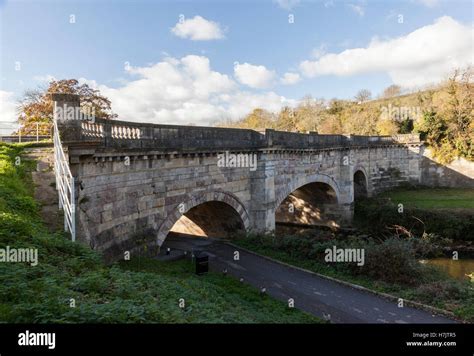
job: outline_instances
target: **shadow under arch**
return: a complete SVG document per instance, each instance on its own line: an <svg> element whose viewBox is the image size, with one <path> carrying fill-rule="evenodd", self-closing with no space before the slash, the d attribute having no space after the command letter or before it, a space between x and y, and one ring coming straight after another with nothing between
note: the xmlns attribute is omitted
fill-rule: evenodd
<svg viewBox="0 0 474 356"><path fill-rule="evenodd" d="M341 202L341 198L340 189L338 184L331 176L323 174L315 174L306 176L299 177L291 181L280 194L276 197L274 209L276 210L281 204L291 193L304 186L311 183L324 183L330 186L334 191L336 195L337 202Z"/></svg>
<svg viewBox="0 0 474 356"><path fill-rule="evenodd" d="M339 203L341 199L337 183L329 176L318 174L298 179L294 181L286 187L276 201L275 214L275 219L276 223L280 223L302 225L322 225L334 227L339 227L338 217L340 208Z"/></svg>
<svg viewBox="0 0 474 356"><path fill-rule="evenodd" d="M250 223L249 214L240 200L232 193L221 191L213 191L209 192L203 192L189 196L185 201L176 204L160 226L157 233L157 240L158 246L161 246L170 232L178 221L183 220L181 227L190 227L189 221L198 220L197 226L205 233L205 237L210 232L215 236L216 225L212 225L207 227L199 226L199 222L204 222L199 218L205 216L206 219L217 220L221 223L224 230L227 228L238 227L244 231L248 231L250 227ZM204 213L200 214L198 209L204 209Z"/></svg>

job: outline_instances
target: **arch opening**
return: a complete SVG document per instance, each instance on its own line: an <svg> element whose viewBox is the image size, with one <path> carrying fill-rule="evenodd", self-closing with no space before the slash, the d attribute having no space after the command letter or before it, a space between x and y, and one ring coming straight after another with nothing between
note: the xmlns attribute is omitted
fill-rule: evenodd
<svg viewBox="0 0 474 356"><path fill-rule="evenodd" d="M198 237L228 238L233 234L237 232L243 232L245 228L241 217L235 209L230 205L220 201L210 201L198 205L190 209L179 218L170 229L169 234L183 234Z"/></svg>
<svg viewBox="0 0 474 356"><path fill-rule="evenodd" d="M368 197L367 180L366 176L362 170L358 170L354 173L353 180L354 196L354 200L359 200L359 199Z"/></svg>
<svg viewBox="0 0 474 356"><path fill-rule="evenodd" d="M311 225L322 226L339 227L337 215L338 211L338 200L336 191L327 183L318 182L314 182L303 185L289 194L276 209L275 214L275 220L277 224Z"/></svg>

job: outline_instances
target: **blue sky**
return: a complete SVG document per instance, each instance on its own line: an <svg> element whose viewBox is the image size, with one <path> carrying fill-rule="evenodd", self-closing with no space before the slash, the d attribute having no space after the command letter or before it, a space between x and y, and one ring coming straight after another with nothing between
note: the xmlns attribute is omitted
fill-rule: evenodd
<svg viewBox="0 0 474 356"><path fill-rule="evenodd" d="M1 60L0 65L0 121L13 121L13 104L26 89L44 85L48 78L77 78L99 89L112 99L112 104L122 120L207 124L222 118L237 119L257 105L274 111L283 105L295 105L302 96L352 98L360 88L370 89L375 96L392 83L408 87L422 86L440 80L454 67L472 63L473 55L472 29L473 9L471 1L414 0L400 1L302 1L179 1L0 1ZM76 22L71 23L71 14Z"/></svg>

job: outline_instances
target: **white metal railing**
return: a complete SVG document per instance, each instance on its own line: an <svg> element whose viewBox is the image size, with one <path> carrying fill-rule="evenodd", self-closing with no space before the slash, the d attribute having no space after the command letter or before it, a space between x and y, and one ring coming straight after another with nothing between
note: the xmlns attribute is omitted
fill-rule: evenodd
<svg viewBox="0 0 474 356"><path fill-rule="evenodd" d="M56 182L56 189L58 190L59 202L59 208L64 211L64 227L65 231L69 231L71 233L72 241L75 241L76 236L75 217L75 202L74 179L71 173L68 162L61 143L56 117L53 119L54 127L54 133L53 137L54 147L54 166Z"/></svg>
<svg viewBox="0 0 474 356"><path fill-rule="evenodd" d="M41 140L49 139L50 137L49 131L50 133L51 124L47 123L35 122L33 127L26 128L26 127L18 123L3 123L4 125L0 126L0 141L3 142L15 143L30 142L38 142ZM43 133L47 130L48 134ZM4 134L6 130L8 133Z"/></svg>

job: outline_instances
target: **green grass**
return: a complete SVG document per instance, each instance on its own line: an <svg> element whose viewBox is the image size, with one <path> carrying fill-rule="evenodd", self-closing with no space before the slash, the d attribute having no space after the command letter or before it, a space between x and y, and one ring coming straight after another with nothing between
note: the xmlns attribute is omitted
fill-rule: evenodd
<svg viewBox="0 0 474 356"><path fill-rule="evenodd" d="M102 262L99 254L80 244L69 241L64 233L49 234L39 217L37 204L32 197L33 189L29 172L36 164L23 160L19 166L14 164L16 157L21 157L23 146L0 144L0 248L38 248L39 263L35 267L24 263L0 263L0 322L21 323L244 323L315 323L321 320L296 309L289 309L285 303L277 301L268 296L261 296L259 291L230 277L212 273L202 276L196 276L189 261L166 263L148 259L134 259L109 266ZM186 307L182 309L178 305L180 297L184 299ZM71 307L72 298L75 302L75 307Z"/></svg>
<svg viewBox="0 0 474 356"><path fill-rule="evenodd" d="M458 281L452 278L442 271L432 266L420 266L415 284L408 285L401 283L390 283L364 275L351 273L351 269L345 264L326 264L321 256L316 257L316 249L325 249L324 243L335 244L339 247L343 245L343 241L323 242L319 246L318 242L311 241L307 244L301 236L287 236L287 241L295 237L295 242L282 243L281 238L277 238L258 236L242 236L233 241L237 245L258 253L292 265L306 269L320 274L362 286L375 291L391 294L399 298L415 301L453 312L457 317L470 322L474 322L474 291L473 284L466 281ZM312 245L312 250L307 249Z"/></svg>
<svg viewBox="0 0 474 356"><path fill-rule="evenodd" d="M428 189L398 189L384 193L380 196L389 198L396 204L402 203L408 207L427 209L474 209L474 189L448 188L432 188Z"/></svg>

